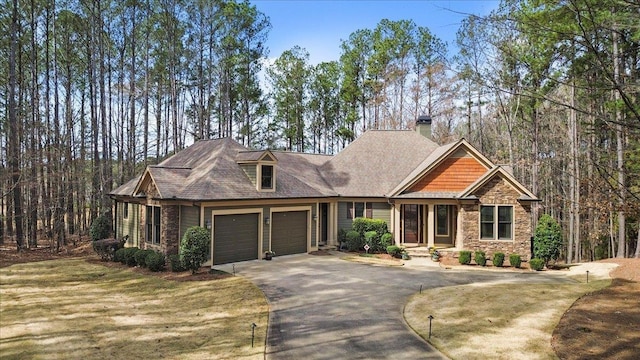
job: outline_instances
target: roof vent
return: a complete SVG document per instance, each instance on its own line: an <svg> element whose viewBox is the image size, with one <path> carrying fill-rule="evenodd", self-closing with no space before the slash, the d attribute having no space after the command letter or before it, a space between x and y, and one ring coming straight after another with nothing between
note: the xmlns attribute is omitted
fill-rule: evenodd
<svg viewBox="0 0 640 360"><path fill-rule="evenodd" d="M419 116L416 122L416 131L421 135L429 139L431 139L431 126L432 120L430 115L423 115Z"/></svg>

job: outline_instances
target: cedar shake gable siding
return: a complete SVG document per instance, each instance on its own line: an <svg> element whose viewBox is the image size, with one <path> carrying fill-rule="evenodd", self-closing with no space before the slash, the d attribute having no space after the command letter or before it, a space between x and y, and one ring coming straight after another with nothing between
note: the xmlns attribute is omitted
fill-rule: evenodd
<svg viewBox="0 0 640 360"><path fill-rule="evenodd" d="M513 186L500 175L496 174L493 178L480 188L475 191L474 195L478 197L479 203L461 205L460 211L463 218L463 239L464 249L473 251L478 250L485 251L490 259L495 252L502 252L507 256L514 253L521 255L523 260L529 260L530 255L531 219L531 207L528 202L522 203L518 201L521 195ZM488 240L480 239L480 205L513 205L513 217L512 240Z"/></svg>
<svg viewBox="0 0 640 360"><path fill-rule="evenodd" d="M473 157L462 157L458 158L452 157L446 159L439 165L414 184L409 190L409 192L461 192L487 172L487 169Z"/></svg>

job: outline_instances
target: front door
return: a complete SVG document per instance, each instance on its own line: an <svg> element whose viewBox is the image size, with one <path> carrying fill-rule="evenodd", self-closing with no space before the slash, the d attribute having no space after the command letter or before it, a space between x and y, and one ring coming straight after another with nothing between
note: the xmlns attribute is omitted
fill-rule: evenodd
<svg viewBox="0 0 640 360"><path fill-rule="evenodd" d="M414 244L418 244L420 241L420 212L419 210L420 206L413 204L402 204L403 236L403 243Z"/></svg>

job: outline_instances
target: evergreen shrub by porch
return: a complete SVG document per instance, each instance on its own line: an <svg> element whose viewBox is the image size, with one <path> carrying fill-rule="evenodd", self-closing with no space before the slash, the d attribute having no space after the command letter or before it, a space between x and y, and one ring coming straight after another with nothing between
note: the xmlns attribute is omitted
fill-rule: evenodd
<svg viewBox="0 0 640 360"><path fill-rule="evenodd" d="M458 260L460 264L465 265L469 265L471 261L471 251L463 250L464 251L460 251Z"/></svg>
<svg viewBox="0 0 640 360"><path fill-rule="evenodd" d="M403 250L402 248L396 245L391 245L386 248L387 253L392 256L396 258L400 258Z"/></svg>
<svg viewBox="0 0 640 360"><path fill-rule="evenodd" d="M516 268L520 268L521 264L521 258L519 254L510 254L509 259L510 265Z"/></svg>
<svg viewBox="0 0 640 360"><path fill-rule="evenodd" d="M111 220L105 215L99 215L92 223L90 227L89 232L91 240L95 242L95 241L108 238L110 234L111 230Z"/></svg>
<svg viewBox="0 0 640 360"><path fill-rule="evenodd" d="M346 242L347 250L350 251L358 251L362 249L364 245L363 240L360 233L357 231L353 230L346 232Z"/></svg>
<svg viewBox="0 0 640 360"><path fill-rule="evenodd" d="M135 256L138 251L140 251L141 250L137 247L130 247L132 248L127 248L125 249L126 251L124 255L124 263L129 266L133 267L137 265Z"/></svg>
<svg viewBox="0 0 640 360"><path fill-rule="evenodd" d="M486 256L485 252L481 251L475 251L474 259L476 264L481 266L485 266L486 264Z"/></svg>
<svg viewBox="0 0 640 360"><path fill-rule="evenodd" d="M380 235L375 231L367 231L364 236L365 244L368 244L370 247L369 251L373 253L374 252L380 252L381 248L380 247Z"/></svg>
<svg viewBox="0 0 640 360"><path fill-rule="evenodd" d="M210 246L210 231L203 227L194 226L189 228L188 228L183 237L180 246L180 258L185 267L193 273L194 275L200 267L206 262Z"/></svg>
<svg viewBox="0 0 640 360"><path fill-rule="evenodd" d="M169 256L169 262L170 268L172 272L182 272L187 270L186 268L182 262L179 255L177 254L172 254L170 255Z"/></svg>
<svg viewBox="0 0 640 360"><path fill-rule="evenodd" d="M166 264L166 260L164 254L156 251L151 250L147 255L145 259L145 264L148 269L154 272L158 272L164 270Z"/></svg>
<svg viewBox="0 0 640 360"><path fill-rule="evenodd" d="M386 222L380 219L358 218L354 218L352 225L352 230L354 230L361 234L364 238L364 234L369 231L374 231L380 235L380 236L388 232L388 228Z"/></svg>
<svg viewBox="0 0 640 360"><path fill-rule="evenodd" d="M532 258L529 263L532 270L539 271L543 269L545 265L545 260L543 259L536 258Z"/></svg>
<svg viewBox="0 0 640 360"><path fill-rule="evenodd" d="M492 260L492 262L494 266L498 267L502 267L504 262L505 256L505 254L501 252L497 252L493 255Z"/></svg>
<svg viewBox="0 0 640 360"><path fill-rule="evenodd" d="M383 249L387 249L387 247L393 244L393 234L387 232L380 237L380 244Z"/></svg>

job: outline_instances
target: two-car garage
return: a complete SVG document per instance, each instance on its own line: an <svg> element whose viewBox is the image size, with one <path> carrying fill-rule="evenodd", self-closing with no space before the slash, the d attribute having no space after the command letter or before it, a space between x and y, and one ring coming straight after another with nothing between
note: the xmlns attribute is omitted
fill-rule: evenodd
<svg viewBox="0 0 640 360"><path fill-rule="evenodd" d="M241 210L231 211L213 211L212 216L212 237L213 265L259 259L263 252L258 249L266 250L270 248L277 256L294 254L307 252L311 235L310 228L310 206L303 209L297 208L272 208L269 215L261 209L247 209L245 213ZM263 238L267 243L262 246ZM268 246L269 237L272 245ZM263 229L261 221L265 224Z"/></svg>

